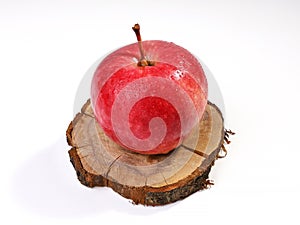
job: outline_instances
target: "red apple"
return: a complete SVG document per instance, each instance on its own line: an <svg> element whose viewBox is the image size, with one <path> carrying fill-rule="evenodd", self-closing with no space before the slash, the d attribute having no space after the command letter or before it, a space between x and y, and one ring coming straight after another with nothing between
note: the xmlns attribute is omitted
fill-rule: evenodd
<svg viewBox="0 0 300 225"><path fill-rule="evenodd" d="M164 41L155 40L142 42L139 33L139 26L136 24L133 28L136 33L138 39L138 43L131 44L123 47L111 53L101 62L96 70L92 81L91 92L92 105L96 119L108 137L126 149L143 154L162 154L167 153L179 146L192 129L200 120L205 109L207 101L207 81L205 75L201 66L197 59L187 50L173 43Z"/></svg>

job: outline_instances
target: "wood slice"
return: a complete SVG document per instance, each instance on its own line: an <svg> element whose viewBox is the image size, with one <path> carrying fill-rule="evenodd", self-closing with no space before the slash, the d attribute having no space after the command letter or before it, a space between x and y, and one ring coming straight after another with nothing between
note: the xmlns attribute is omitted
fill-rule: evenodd
<svg viewBox="0 0 300 225"><path fill-rule="evenodd" d="M78 178L81 183L89 187L100 186L107 186L126 198L132 199L134 203L146 205L164 205L184 198L199 190L205 189L209 183L208 177L210 170L223 147L224 135L226 135L223 124L223 118L219 109L213 103L208 103L202 119L199 124L184 141L182 145L166 155L144 155L131 152L119 146L108 138L95 120L92 108L89 99L70 124L66 132L68 144L73 147L69 151L69 155L72 163L77 173Z"/></svg>

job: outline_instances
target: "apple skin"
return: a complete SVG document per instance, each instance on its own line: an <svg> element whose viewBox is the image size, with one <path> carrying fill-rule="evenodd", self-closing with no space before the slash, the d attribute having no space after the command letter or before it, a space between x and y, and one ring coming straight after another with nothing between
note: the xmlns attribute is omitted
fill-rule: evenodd
<svg viewBox="0 0 300 225"><path fill-rule="evenodd" d="M91 100L96 120L108 137L126 149L143 154L166 154L181 144L183 140L197 124L200 120L204 112L207 101L207 94L208 90L206 77L199 62L190 52L174 43L156 40L143 41L143 45L147 59L155 62L154 66L138 66L137 63L140 57L140 52L137 43L131 44L123 47L113 52L103 59L96 70L92 81L91 90Z"/></svg>

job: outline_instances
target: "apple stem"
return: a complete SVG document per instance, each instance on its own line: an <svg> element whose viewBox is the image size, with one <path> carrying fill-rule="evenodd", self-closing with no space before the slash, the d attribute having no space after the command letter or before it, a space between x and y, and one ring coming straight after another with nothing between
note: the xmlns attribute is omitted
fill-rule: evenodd
<svg viewBox="0 0 300 225"><path fill-rule="evenodd" d="M140 26L139 24L135 24L132 28L135 33L135 35L136 35L139 47L140 53L141 56L139 61L137 65L140 66L144 67L145 66L153 66L154 64L154 62L146 59L145 54L145 53L142 42L140 31Z"/></svg>

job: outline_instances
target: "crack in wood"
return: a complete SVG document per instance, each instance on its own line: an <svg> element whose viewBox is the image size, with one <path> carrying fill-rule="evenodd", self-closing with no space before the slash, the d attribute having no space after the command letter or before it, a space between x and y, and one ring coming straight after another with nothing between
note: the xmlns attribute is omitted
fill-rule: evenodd
<svg viewBox="0 0 300 225"><path fill-rule="evenodd" d="M208 155L207 154L196 149L191 148L182 144L177 148L182 147L187 150L196 154L202 157L207 158L210 156Z"/></svg>
<svg viewBox="0 0 300 225"><path fill-rule="evenodd" d="M168 185L168 183L163 173L161 172L160 172L166 184Z"/></svg>
<svg viewBox="0 0 300 225"><path fill-rule="evenodd" d="M89 114L85 112L81 112L82 114L92 118L93 119L95 119L95 117L90 114Z"/></svg>
<svg viewBox="0 0 300 225"><path fill-rule="evenodd" d="M108 175L114 163L122 156L124 155L122 154L120 155L112 161L112 162L109 166L107 171L105 175L105 177L107 181L107 186L108 184Z"/></svg>
<svg viewBox="0 0 300 225"><path fill-rule="evenodd" d="M83 148L90 146L92 145L90 144L85 144L87 145L77 146L75 145L74 147L78 149Z"/></svg>
<svg viewBox="0 0 300 225"><path fill-rule="evenodd" d="M79 157L82 159L83 159L89 156L88 153L87 155L81 156Z"/></svg>

